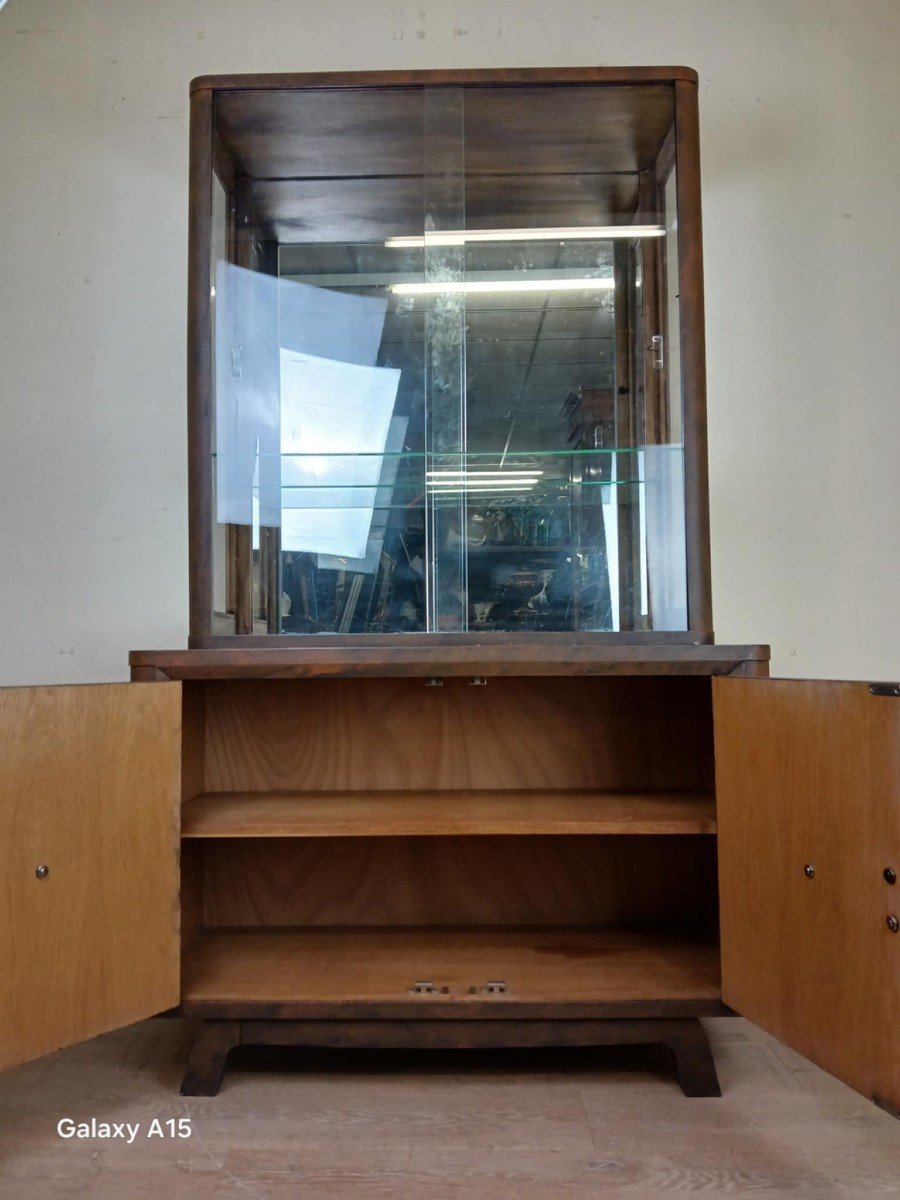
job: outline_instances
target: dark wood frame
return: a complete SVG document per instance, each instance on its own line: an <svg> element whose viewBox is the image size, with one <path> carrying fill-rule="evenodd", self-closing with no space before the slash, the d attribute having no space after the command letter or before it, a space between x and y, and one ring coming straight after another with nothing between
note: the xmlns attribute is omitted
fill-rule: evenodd
<svg viewBox="0 0 900 1200"><path fill-rule="evenodd" d="M401 635L335 635L319 638L256 637L220 639L228 645L185 650L131 651L129 658L132 681L207 679L275 679L333 677L432 677L627 675L768 675L770 647L762 645L690 645L660 642L658 634L649 645L646 635L576 635L552 633L542 635L500 634L477 635L441 633Z"/></svg>
<svg viewBox="0 0 900 1200"><path fill-rule="evenodd" d="M181 1086L182 1096L215 1096L220 1088L229 1054L237 1047L266 1045L337 1049L445 1050L663 1045L671 1052L678 1082L687 1097L717 1097L722 1095L707 1034L697 1017L668 1017L657 1019L562 1019L409 1021L405 1020L310 1020L206 1019L199 1026Z"/></svg>
<svg viewBox="0 0 900 1200"><path fill-rule="evenodd" d="M609 86L669 83L674 91L674 135L672 153L677 169L682 386L684 417L688 630L673 636L642 630L629 635L647 643L676 642L698 645L713 642L707 453L699 138L696 72L686 67L613 67L312 73L202 76L191 83L188 291L188 428L189 580L190 602L189 645L195 649L235 646L234 637L213 635L213 498L211 461L213 371L209 249L211 233L212 186L216 156L214 121L215 96L223 93L262 90L489 85L495 86L595 84ZM595 638L622 645L620 634L597 634ZM252 636L243 620L245 637L238 644L248 645ZM534 634L531 640L540 644L548 635ZM253 643L271 644L266 636Z"/></svg>

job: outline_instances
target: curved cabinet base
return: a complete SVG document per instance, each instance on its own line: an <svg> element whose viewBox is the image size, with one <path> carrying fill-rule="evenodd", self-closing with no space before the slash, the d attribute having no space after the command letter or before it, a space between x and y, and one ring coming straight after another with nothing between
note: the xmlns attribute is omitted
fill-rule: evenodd
<svg viewBox="0 0 900 1200"><path fill-rule="evenodd" d="M299 1046L320 1048L431 1049L477 1049L630 1045L662 1045L669 1048L674 1058L678 1082L686 1096L718 1097L721 1093L710 1045L704 1028L697 1018L669 1018L661 1019L581 1020L384 1020L380 1021L204 1020L199 1027L182 1084L181 1095L213 1096L219 1092L229 1052L241 1045Z"/></svg>

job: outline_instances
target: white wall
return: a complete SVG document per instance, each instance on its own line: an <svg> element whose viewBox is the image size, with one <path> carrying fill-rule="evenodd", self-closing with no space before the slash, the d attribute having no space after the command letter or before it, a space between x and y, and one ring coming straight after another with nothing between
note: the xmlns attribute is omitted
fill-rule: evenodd
<svg viewBox="0 0 900 1200"><path fill-rule="evenodd" d="M129 648L185 645L187 612L184 378L188 81L198 73L532 65L687 64L701 72L715 612L718 641L772 641L775 672L797 675L900 679L898 320L900 312L900 242L895 211L900 193L900 3L896 0L419 0L413 4L366 0L8 0L0 24L0 683L124 679Z"/></svg>

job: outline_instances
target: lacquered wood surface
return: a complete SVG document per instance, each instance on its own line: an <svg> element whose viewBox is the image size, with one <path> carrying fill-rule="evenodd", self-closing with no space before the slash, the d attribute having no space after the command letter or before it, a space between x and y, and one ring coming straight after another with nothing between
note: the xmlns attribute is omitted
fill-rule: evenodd
<svg viewBox="0 0 900 1200"><path fill-rule="evenodd" d="M346 1049L369 1048L427 1051L623 1045L665 1046L670 1052L680 1085L686 1096L720 1097L721 1092L707 1035L698 1018L682 1019L600 1019L588 1020L508 1019L381 1020L207 1019L200 1023L180 1091L183 1096L215 1096L219 1091L229 1056L238 1046L301 1046L306 1050L325 1047Z"/></svg>
<svg viewBox="0 0 900 1200"><path fill-rule="evenodd" d="M456 1008L485 1001L487 981L505 980L506 992L489 997L491 1002L579 1003L639 1000L719 1000L718 950L714 942L679 935L561 927L523 928L367 928L343 928L205 931L193 944L183 988L185 1011L200 1012L203 1002L290 1002L296 1009L305 1004L380 1003L429 1005ZM416 981L431 981L437 988L448 987L450 992L423 996L411 991Z"/></svg>
<svg viewBox="0 0 900 1200"><path fill-rule="evenodd" d="M0 932L0 1067L11 1066L171 1007L178 1003L178 816L180 805L181 689L179 685L119 684L0 689L0 726L4 734L0 764ZM43 879L36 876L37 867L47 868Z"/></svg>
<svg viewBox="0 0 900 1200"><path fill-rule="evenodd" d="M324 676L435 676L440 677L504 675L558 676L571 675L701 675L728 674L740 670L747 661L768 661L768 646L655 644L651 637L646 643L619 645L614 641L563 635L535 635L529 638L498 634L487 638L471 637L465 641L442 640L453 635L396 635L388 639L364 634L347 641L337 637L309 638L306 645L201 649L132 651L128 659L133 668L154 668L170 679L282 679Z"/></svg>
<svg viewBox="0 0 900 1200"><path fill-rule="evenodd" d="M709 680L702 678L556 678L500 677L476 687L457 677L436 688L414 678L213 681L206 683L205 791L419 791L512 789L669 790L712 790L712 725Z"/></svg>
<svg viewBox="0 0 900 1200"><path fill-rule="evenodd" d="M190 800L182 812L182 836L186 838L285 837L375 837L396 836L582 834L624 835L707 834L715 833L715 803L713 797L699 793L634 792L464 790L435 792L207 793Z"/></svg>
<svg viewBox="0 0 900 1200"><path fill-rule="evenodd" d="M887 917L900 914L900 887L885 882L885 867L900 872L900 699L873 695L866 683L751 679L714 681L714 697L724 998L734 1008L865 1095L900 1107L900 935L889 930Z"/></svg>
<svg viewBox="0 0 900 1200"><path fill-rule="evenodd" d="M631 928L679 927L716 932L715 839L709 836L471 835L449 837L225 838L185 840L183 849L196 852L194 869L201 882L203 922L205 926L440 925L621 925Z"/></svg>
<svg viewBox="0 0 900 1200"><path fill-rule="evenodd" d="M389 85L371 94L360 88L288 88L216 92L216 128L237 174L254 179L254 218L280 242L288 244L379 240L420 228L429 185L423 170L422 145L427 132L430 155L439 154L439 134L428 114L439 93ZM654 162L673 122L674 92L671 83L621 84L598 93L592 86L562 86L556 81L504 88L470 83L465 92L465 131L454 129L453 138L465 136L465 223L471 229L608 223L635 210L638 198L638 172ZM373 104L378 109L377 129L372 124Z"/></svg>
<svg viewBox="0 0 900 1200"><path fill-rule="evenodd" d="M680 80L697 84L697 71L683 66L640 66L618 67L589 66L591 67L460 69L351 72L326 72L208 75L196 77L190 82L191 91L210 89L218 91L239 90L273 90L318 87L356 87L485 84L499 85L588 83L609 84L665 83Z"/></svg>

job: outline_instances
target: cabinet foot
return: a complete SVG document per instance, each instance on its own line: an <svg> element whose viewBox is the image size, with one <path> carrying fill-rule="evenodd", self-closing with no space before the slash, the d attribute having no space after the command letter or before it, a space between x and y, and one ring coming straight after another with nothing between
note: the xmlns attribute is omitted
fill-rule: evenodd
<svg viewBox="0 0 900 1200"><path fill-rule="evenodd" d="M721 1092L713 1055L707 1034L700 1021L696 1019L659 1022L672 1027L660 1041L669 1047L675 1059L677 1077L685 1097L719 1097Z"/></svg>
<svg viewBox="0 0 900 1200"><path fill-rule="evenodd" d="M183 1095L216 1095L219 1089L229 1052L238 1045L262 1045L374 1049L483 1049L570 1046L663 1045L673 1054L678 1081L686 1097L716 1097L721 1094L710 1044L701 1022L695 1018L630 1019L436 1020L205 1020L198 1031L181 1089Z"/></svg>
<svg viewBox="0 0 900 1200"><path fill-rule="evenodd" d="M234 1020L204 1020L197 1032L180 1090L183 1096L215 1096L220 1088L229 1052L241 1043L241 1022Z"/></svg>

